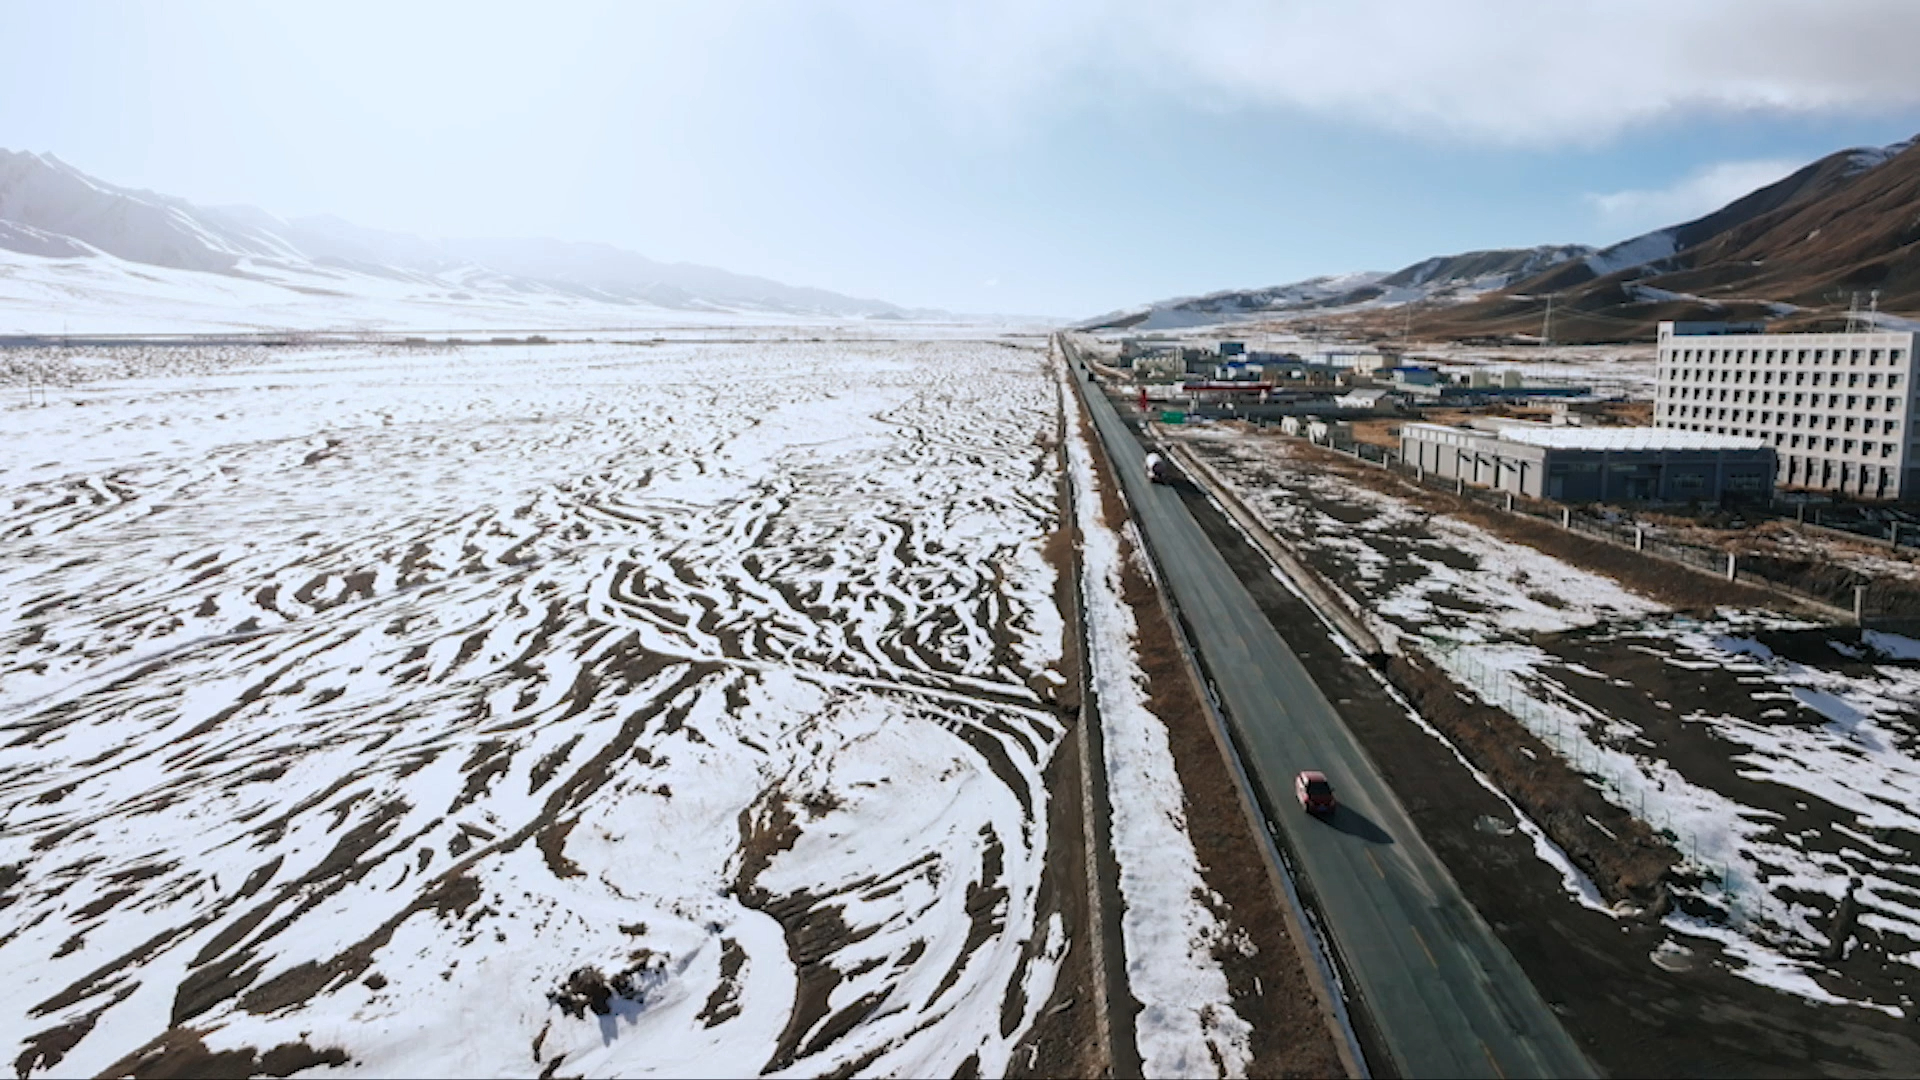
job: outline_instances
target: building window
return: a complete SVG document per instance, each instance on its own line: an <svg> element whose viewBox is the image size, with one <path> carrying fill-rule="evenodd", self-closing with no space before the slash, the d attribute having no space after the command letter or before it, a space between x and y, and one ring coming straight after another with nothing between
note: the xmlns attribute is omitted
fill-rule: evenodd
<svg viewBox="0 0 1920 1080"><path fill-rule="evenodd" d="M1845 439L1842 443L1842 454L1847 455L1853 455L1856 441L1852 439Z"/></svg>
<svg viewBox="0 0 1920 1080"><path fill-rule="evenodd" d="M1881 443L1881 457L1885 458L1893 456L1896 444L1890 443Z"/></svg>
<svg viewBox="0 0 1920 1080"><path fill-rule="evenodd" d="M1881 362L1882 356L1882 350L1878 349L1872 349L1869 354L1869 366L1876 366Z"/></svg>
<svg viewBox="0 0 1920 1080"><path fill-rule="evenodd" d="M1888 389L1897 389L1900 385L1902 376L1898 374L1890 374L1888 377Z"/></svg>

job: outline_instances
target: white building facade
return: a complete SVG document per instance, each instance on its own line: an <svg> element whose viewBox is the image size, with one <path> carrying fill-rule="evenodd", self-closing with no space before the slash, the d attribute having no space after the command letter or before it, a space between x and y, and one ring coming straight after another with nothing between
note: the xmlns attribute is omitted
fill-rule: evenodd
<svg viewBox="0 0 1920 1080"><path fill-rule="evenodd" d="M1662 323L1659 328L1654 424L1658 427L1762 439L1777 451L1777 487L1839 491L1869 499L1920 499L1920 432L1915 431L1914 331L1817 334L1725 333L1704 324Z"/></svg>

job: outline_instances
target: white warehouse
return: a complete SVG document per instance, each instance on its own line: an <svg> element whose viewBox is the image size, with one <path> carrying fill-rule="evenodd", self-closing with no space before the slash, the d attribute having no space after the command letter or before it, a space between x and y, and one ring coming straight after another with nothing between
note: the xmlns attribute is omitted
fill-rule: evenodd
<svg viewBox="0 0 1920 1080"><path fill-rule="evenodd" d="M1920 499L1920 443L1915 440L1914 332L1795 334L1732 331L1720 325L1660 322L1654 425L1690 431L1759 438L1777 450L1777 487L1839 491L1871 499Z"/></svg>

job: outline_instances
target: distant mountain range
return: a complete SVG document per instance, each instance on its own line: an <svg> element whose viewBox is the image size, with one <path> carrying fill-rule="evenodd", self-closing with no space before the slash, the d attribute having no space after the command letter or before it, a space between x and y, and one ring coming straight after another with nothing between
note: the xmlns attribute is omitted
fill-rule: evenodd
<svg viewBox="0 0 1920 1080"><path fill-rule="evenodd" d="M513 326L595 326L747 318L783 319L906 318L941 315L686 263L661 263L609 245L542 240L436 240L363 228L330 216L285 220L251 207L205 208L171 196L113 186L48 155L0 150L0 334L61 329L111 330Z"/></svg>
<svg viewBox="0 0 1920 1080"><path fill-rule="evenodd" d="M1920 142L1920 138L1882 148L1853 149L1832 154L1702 217L1596 250L1578 245L1474 252L1428 259L1390 274L1367 273L1314 278L1291 285L1169 300L1089 319L1084 328L1152 330L1236 322L1311 322L1373 337L1407 334L1424 339L1538 341L1545 330L1556 343L1650 340L1660 319L1770 320L1779 329L1828 328L1843 322L1857 292L1862 302L1877 289L1879 311L1903 324L1920 311Z"/></svg>

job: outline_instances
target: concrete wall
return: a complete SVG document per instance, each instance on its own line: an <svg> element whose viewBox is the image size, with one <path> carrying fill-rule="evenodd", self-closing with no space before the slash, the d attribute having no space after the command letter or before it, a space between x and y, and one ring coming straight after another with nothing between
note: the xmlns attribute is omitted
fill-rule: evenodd
<svg viewBox="0 0 1920 1080"><path fill-rule="evenodd" d="M1402 460L1437 476L1527 497L1566 502L1717 502L1727 499L1764 500L1772 494L1775 456L1769 448L1738 450L1599 450L1538 447L1465 431L1437 434L1412 428L1402 434Z"/></svg>

